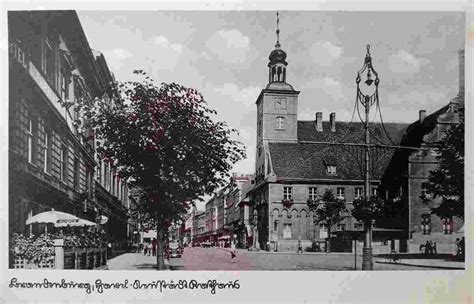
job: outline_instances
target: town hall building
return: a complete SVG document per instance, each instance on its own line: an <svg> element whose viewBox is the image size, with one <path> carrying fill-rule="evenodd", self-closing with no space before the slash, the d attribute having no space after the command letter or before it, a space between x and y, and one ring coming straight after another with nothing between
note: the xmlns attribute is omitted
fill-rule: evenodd
<svg viewBox="0 0 474 304"><path fill-rule="evenodd" d="M359 146L347 145L343 143L364 143L364 126L362 122L344 122L336 121L336 113L330 113L328 121L323 121L323 113L317 112L313 121L298 121L298 99L299 93L288 81L290 75L287 55L281 47L279 40L279 31L277 28L277 41L274 50L269 54L268 73L268 83L256 99L257 113L257 134L255 172L255 186L249 195L253 206L252 214L257 211L258 238L260 249L266 249L282 251L296 251L299 238L305 247L309 247L314 240L324 246L324 241L327 237L328 228L315 222L313 213L308 206L308 200L314 200L317 195L322 195L327 188L331 188L337 197L345 199L347 210L345 219L335 226L331 231L355 229L363 227L350 214L353 199L363 195L364 177L363 148ZM369 128L372 135L380 144L388 144L392 141L399 142L408 124L392 123L372 123ZM383 173L394 151L389 149L376 150L371 167L371 193L376 194Z"/></svg>

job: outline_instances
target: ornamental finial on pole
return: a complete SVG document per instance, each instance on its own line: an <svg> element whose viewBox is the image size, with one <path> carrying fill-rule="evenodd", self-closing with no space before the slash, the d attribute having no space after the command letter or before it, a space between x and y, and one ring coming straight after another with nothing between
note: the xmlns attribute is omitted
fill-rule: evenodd
<svg viewBox="0 0 474 304"><path fill-rule="evenodd" d="M279 13L277 10L276 14L277 18L277 27L276 31L277 37L277 41L275 47L278 48L280 47L279 36L280 32L279 27Z"/></svg>

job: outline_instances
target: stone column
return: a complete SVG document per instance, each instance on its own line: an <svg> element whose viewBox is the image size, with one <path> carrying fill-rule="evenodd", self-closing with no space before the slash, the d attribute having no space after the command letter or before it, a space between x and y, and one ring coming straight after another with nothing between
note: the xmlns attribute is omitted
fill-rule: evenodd
<svg viewBox="0 0 474 304"><path fill-rule="evenodd" d="M62 239L55 239L54 241L55 261L54 263L55 269L64 269L64 240Z"/></svg>

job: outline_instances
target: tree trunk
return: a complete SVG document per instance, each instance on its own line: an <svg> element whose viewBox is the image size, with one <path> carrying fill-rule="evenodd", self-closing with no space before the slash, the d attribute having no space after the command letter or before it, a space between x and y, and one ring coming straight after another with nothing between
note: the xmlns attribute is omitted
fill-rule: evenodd
<svg viewBox="0 0 474 304"><path fill-rule="evenodd" d="M165 238L165 234L162 227L157 227L157 270L164 270L165 268L164 256L165 242L166 242Z"/></svg>
<svg viewBox="0 0 474 304"><path fill-rule="evenodd" d="M330 252L331 248L330 243L331 245L331 226L328 225L328 234L327 241L326 252Z"/></svg>

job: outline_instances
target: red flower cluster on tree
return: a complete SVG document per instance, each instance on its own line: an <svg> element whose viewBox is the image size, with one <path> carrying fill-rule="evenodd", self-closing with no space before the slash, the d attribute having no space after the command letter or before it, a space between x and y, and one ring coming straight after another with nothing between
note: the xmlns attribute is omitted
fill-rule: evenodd
<svg viewBox="0 0 474 304"><path fill-rule="evenodd" d="M134 122L138 120L139 116L135 113L130 113L127 118L130 121Z"/></svg>

